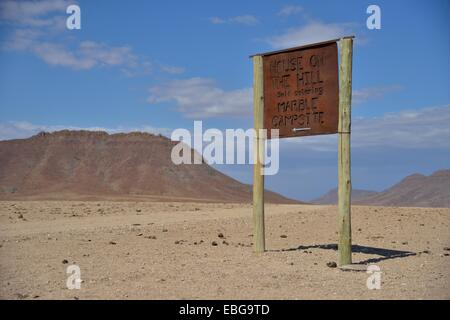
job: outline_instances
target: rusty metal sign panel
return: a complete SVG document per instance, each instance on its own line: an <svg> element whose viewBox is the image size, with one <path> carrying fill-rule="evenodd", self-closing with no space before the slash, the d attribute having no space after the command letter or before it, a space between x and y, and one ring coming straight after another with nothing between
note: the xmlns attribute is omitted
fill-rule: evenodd
<svg viewBox="0 0 450 320"><path fill-rule="evenodd" d="M270 138L270 129L279 129L279 138L316 135L337 133L338 127L339 90L338 71L337 42L332 42L313 45L292 50L263 54L264 90L264 128L268 129L268 138Z"/></svg>

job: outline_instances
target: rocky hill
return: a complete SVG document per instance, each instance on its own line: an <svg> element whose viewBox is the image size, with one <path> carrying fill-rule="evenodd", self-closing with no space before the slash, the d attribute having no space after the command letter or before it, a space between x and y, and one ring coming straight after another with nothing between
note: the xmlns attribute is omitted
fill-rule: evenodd
<svg viewBox="0 0 450 320"><path fill-rule="evenodd" d="M368 205L418 207L450 207L450 170L441 170L435 172L429 176L418 174L413 174L405 178L398 183L387 189L381 192L354 189L352 192L352 204ZM322 204L337 204L337 189L335 188L319 198L312 201L313 203Z"/></svg>
<svg viewBox="0 0 450 320"><path fill-rule="evenodd" d="M374 195L355 201L356 204L364 204L388 206L440 207L450 207L450 170L441 170L435 172L429 176L418 174L414 174L407 177L398 183L387 189Z"/></svg>
<svg viewBox="0 0 450 320"><path fill-rule="evenodd" d="M170 156L172 148L175 143L163 136L145 133L109 134L105 132L89 131L74 131L65 130L52 133L41 133L30 138L4 141L0 141L0 199L18 199L22 198L39 199L104 198L118 197L122 198L147 197L166 199L182 198L234 202L251 202L251 186L243 184L221 173L205 163L196 165L176 165L172 163ZM289 203L297 202L272 192L266 191L266 202Z"/></svg>

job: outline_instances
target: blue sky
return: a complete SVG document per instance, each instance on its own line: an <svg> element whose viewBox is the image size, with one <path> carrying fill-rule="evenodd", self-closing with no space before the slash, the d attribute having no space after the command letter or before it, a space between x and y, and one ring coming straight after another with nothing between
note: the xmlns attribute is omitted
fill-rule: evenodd
<svg viewBox="0 0 450 320"><path fill-rule="evenodd" d="M353 187L382 190L406 175L416 172L428 174L437 169L450 167L450 58L450 5L448 1L345 1L263 1L68 1L64 0L16 1L0 1L0 139L27 137L41 130L51 131L63 128L105 129L111 132L141 130L170 134L171 130L182 127L192 129L194 120L204 120L203 128L252 128L252 64L248 55L351 34L355 35L353 78L353 114L352 159ZM282 141L280 171L277 176L267 177L266 186L291 197L308 200L320 195L337 184L337 136L332 136L288 139ZM81 30L65 29L66 7L74 2L81 7ZM217 168L244 182L251 183L252 173L250 166L224 165ZM367 8L372 3L381 7L381 30L366 29Z"/></svg>

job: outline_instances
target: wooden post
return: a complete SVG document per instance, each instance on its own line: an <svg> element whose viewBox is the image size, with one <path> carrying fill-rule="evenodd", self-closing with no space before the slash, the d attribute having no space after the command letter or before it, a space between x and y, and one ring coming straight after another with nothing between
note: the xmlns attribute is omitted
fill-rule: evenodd
<svg viewBox="0 0 450 320"><path fill-rule="evenodd" d="M339 78L340 82L339 99L339 115L338 138L338 205L339 227L338 262L339 266L352 264L351 233L351 168L350 145L351 115L352 76L352 56L353 38L344 38L340 40L340 57Z"/></svg>
<svg viewBox="0 0 450 320"><path fill-rule="evenodd" d="M263 75L263 60L262 56L253 56L253 63L254 68L253 79L253 92L254 114L254 121L255 137L253 146L254 150L254 168L253 191L253 212L254 234L254 252L261 253L265 251L265 237L264 214L264 177L263 173L264 151L264 136L261 135L260 129L263 129L264 113Z"/></svg>

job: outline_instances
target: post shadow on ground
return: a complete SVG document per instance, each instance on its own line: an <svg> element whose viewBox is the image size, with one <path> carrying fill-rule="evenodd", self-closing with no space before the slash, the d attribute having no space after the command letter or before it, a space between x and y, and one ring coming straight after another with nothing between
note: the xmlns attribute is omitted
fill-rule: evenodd
<svg viewBox="0 0 450 320"><path fill-rule="evenodd" d="M357 245L352 245L352 253L359 253L379 255L379 258L372 258L360 261L354 264L363 264L376 263L385 260L408 257L409 256L414 256L417 254L414 252L407 251L372 247ZM272 250L267 250L270 252L299 251L311 249L319 249L332 250L337 251L338 247L337 244L318 244L314 245L307 245L305 246L301 245L295 248Z"/></svg>

